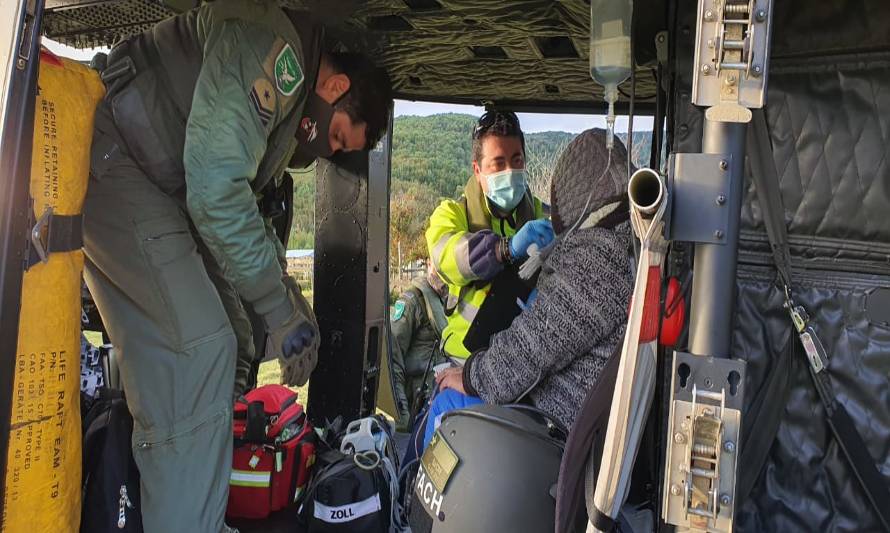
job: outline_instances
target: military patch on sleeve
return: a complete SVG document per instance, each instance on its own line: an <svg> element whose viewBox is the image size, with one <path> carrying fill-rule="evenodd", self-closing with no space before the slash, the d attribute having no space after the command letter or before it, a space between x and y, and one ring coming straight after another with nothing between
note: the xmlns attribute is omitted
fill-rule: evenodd
<svg viewBox="0 0 890 533"><path fill-rule="evenodd" d="M276 108L277 97L270 81L264 77L260 77L254 82L249 95L249 99L252 107L263 125L267 126L274 116Z"/></svg>
<svg viewBox="0 0 890 533"><path fill-rule="evenodd" d="M402 300L397 300L394 305L391 312L391 321L396 321L400 320L403 316L406 308L406 303Z"/></svg>
<svg viewBox="0 0 890 533"><path fill-rule="evenodd" d="M276 58L274 66L274 76L277 89L285 96L289 96L293 94L302 83L304 78L302 70L295 53L289 44L285 44Z"/></svg>

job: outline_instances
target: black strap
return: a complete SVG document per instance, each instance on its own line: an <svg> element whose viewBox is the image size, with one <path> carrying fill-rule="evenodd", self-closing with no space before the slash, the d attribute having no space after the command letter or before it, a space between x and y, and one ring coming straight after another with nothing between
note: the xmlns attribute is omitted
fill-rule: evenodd
<svg viewBox="0 0 890 533"><path fill-rule="evenodd" d="M835 397L828 369L828 355L810 323L809 316L804 308L793 301L791 290L792 284L790 252L784 218L778 177L773 160L766 120L762 109L754 112L752 125L753 135L751 166L753 179L778 274L784 290L787 308L806 355L806 364L814 386L825 410L828 424L853 472L866 494L885 530L890 531L890 492L884 479L847 410ZM783 404L764 404L761 413L780 408ZM776 433L771 428L772 433L767 444L765 436L758 446L771 445ZM758 470L762 469L763 463L749 463L744 461L740 464L759 464ZM766 455L761 448L763 457L761 461L765 461ZM773 369L773 375L780 369Z"/></svg>
<svg viewBox="0 0 890 533"><path fill-rule="evenodd" d="M622 344L617 344L596 380L588 391L569 433L560 466L558 481L556 505L556 533L567 533L578 530L577 524L582 521L585 525L588 520L588 509L595 509L592 498L586 500L585 482L588 475L594 480L598 473L613 395L621 357ZM593 470L588 470L588 462L593 462Z"/></svg>
<svg viewBox="0 0 890 533"><path fill-rule="evenodd" d="M737 483L737 501L745 501L753 488L760 475L778 431L779 425L784 414L790 390L789 380L792 370L793 359L799 342L792 335L788 340L786 347L776 357L764 383L754 398L743 417L742 441L738 465L758 465L758 468L744 468L739 471Z"/></svg>
<svg viewBox="0 0 890 533"><path fill-rule="evenodd" d="M767 378L744 415L739 465L758 465L757 468L744 468L739 473L737 484L737 501L745 501L759 478L777 433L788 400L790 375L798 342L792 335L784 348L777 354ZM790 254L787 244L787 234L784 221L773 213L784 213L778 188L778 177L772 164L772 152L769 142L768 133L761 132L759 126L752 125L748 130L748 144L752 151L750 161L765 225L777 270L784 286L790 283ZM759 123L760 112L755 112L755 123Z"/></svg>
<svg viewBox="0 0 890 533"><path fill-rule="evenodd" d="M520 314L521 310L517 303L517 298L526 301L532 289L519 275L518 266L512 265L506 267L490 281L490 287L489 291L464 337L463 344L470 353L489 348L492 334L508 329L515 318Z"/></svg>
<svg viewBox="0 0 890 533"><path fill-rule="evenodd" d="M31 228L31 233L29 240L27 263L28 269L40 262L47 262L50 254L58 252L68 252L78 250L83 246L82 221L82 215L58 215L53 213L52 209L48 209L38 218L31 218L35 221Z"/></svg>
<svg viewBox="0 0 890 533"><path fill-rule="evenodd" d="M594 507L590 516L590 522L598 531L609 532L616 530L616 522L610 517L594 506Z"/></svg>

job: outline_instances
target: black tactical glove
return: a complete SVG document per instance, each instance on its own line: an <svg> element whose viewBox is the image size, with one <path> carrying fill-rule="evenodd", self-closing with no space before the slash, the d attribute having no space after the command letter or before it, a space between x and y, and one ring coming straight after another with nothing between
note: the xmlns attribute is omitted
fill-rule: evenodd
<svg viewBox="0 0 890 533"><path fill-rule="evenodd" d="M319 340L318 328L314 313L295 280L289 276L285 276L283 280L292 306L292 313L283 323L270 327L267 323L268 333L265 354L265 359L279 358L282 372L281 384L301 386L307 382L317 363Z"/></svg>

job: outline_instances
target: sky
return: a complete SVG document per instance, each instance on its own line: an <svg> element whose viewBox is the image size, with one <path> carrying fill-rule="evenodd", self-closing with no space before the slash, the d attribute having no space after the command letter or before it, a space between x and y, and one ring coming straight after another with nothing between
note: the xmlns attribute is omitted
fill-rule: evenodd
<svg viewBox="0 0 890 533"><path fill-rule="evenodd" d="M605 115L593 115L549 113L517 113L524 132L529 133L547 131L564 131L572 133L578 133L592 127L605 128ZM409 115L426 116L441 113L464 113L479 116L483 113L483 108L479 106L462 105L395 100L395 116ZM634 117L634 131L648 131L652 129L652 117ZM627 131L627 116L617 116L616 121L616 131L621 132Z"/></svg>
<svg viewBox="0 0 890 533"><path fill-rule="evenodd" d="M578 133L592 127L605 128L605 115L527 113L518 113L523 131L529 133L547 131L564 131L572 133ZM395 100L395 116L411 115L426 116L442 113L463 113L479 116L484 112L482 106L476 106ZM104 49L94 49L84 50L71 47L43 38L43 44L53 52L62 56L81 61L89 61L97 51L108 51ZM652 129L652 117L639 116L634 118L634 131L648 131ZM627 116L617 116L616 121L616 132L627 132Z"/></svg>

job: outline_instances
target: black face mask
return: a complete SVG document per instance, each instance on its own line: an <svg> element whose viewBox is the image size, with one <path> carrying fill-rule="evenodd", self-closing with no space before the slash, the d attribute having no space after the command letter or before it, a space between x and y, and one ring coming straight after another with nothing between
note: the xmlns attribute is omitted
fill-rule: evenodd
<svg viewBox="0 0 890 533"><path fill-rule="evenodd" d="M310 90L296 134L299 145L296 155L312 156L313 159L320 157L329 158L333 153L329 137L330 124L335 111L334 105L328 103L314 91Z"/></svg>
<svg viewBox="0 0 890 533"><path fill-rule="evenodd" d="M317 156L309 152L302 146L298 145L287 166L291 169L303 169L308 167L317 160Z"/></svg>

